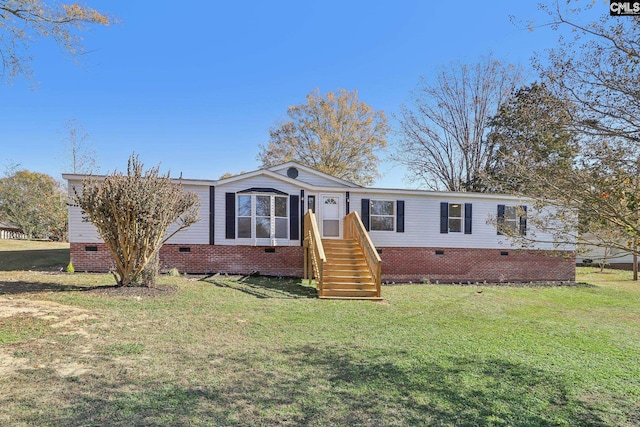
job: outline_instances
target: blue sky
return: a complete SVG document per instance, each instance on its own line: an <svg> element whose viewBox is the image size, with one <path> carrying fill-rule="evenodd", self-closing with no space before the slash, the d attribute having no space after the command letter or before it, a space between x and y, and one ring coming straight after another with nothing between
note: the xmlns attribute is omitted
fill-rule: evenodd
<svg viewBox="0 0 640 427"><path fill-rule="evenodd" d="M121 22L109 28L95 28L83 34L86 53L77 64L50 41L40 40L31 49L37 89L31 89L31 82L16 80L11 86L0 82L0 153L0 167L19 162L22 168L47 173L59 178L64 169L63 144L65 122L73 118L82 124L97 152L102 173L125 169L128 156L134 150L148 167L160 163L163 170L190 178L218 178L222 173L256 170L259 145L268 142L268 129L286 116L287 106L303 103L307 94L316 87L323 93L341 88L359 90L359 98L376 109L385 111L394 127L393 115L407 99L422 75L428 78L440 67L454 61L472 62L491 52L497 59L529 67L532 54L553 46L559 34L545 27L531 32L513 25L508 16L541 23L547 20L534 1L513 0L437 2L419 0L377 1L282 1L220 2L216 1L170 2L117 2L88 0L86 4L117 16ZM383 177L375 185L385 187L405 187L402 168L385 161L379 166ZM397 137L390 134L390 147Z"/></svg>

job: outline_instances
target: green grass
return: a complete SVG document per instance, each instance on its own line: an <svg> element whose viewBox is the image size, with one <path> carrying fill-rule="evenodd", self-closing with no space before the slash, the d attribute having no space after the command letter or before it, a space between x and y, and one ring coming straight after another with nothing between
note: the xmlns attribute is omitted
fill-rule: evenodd
<svg viewBox="0 0 640 427"><path fill-rule="evenodd" d="M630 281L630 272L596 273L597 269L579 268L578 279L591 285L554 287L519 287L410 285L383 287L384 303L316 300L313 289L290 279L216 277L198 281L179 277L162 277L162 286L177 286L177 292L152 296L110 295L83 290L113 281L107 275L0 272L0 292L23 304L56 304L42 311L71 307L67 325L57 326L65 317L59 310L52 320L40 315L36 327L0 345L0 355L10 355L16 367L0 374L0 425L330 425L631 426L640 424L640 284Z"/></svg>
<svg viewBox="0 0 640 427"><path fill-rule="evenodd" d="M14 240L4 239L0 239L0 271L41 270L58 270L67 266L69 262L69 243L65 243L42 241Z"/></svg>

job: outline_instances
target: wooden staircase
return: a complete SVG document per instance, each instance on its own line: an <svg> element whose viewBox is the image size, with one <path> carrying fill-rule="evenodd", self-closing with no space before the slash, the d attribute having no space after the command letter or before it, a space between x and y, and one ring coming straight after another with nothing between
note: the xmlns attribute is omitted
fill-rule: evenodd
<svg viewBox="0 0 640 427"><path fill-rule="evenodd" d="M315 279L319 298L324 299L347 299L382 300L381 291L381 259L374 246L357 212L352 212L344 217L344 239L321 239L315 215L310 209L304 216L304 262L304 278L310 281Z"/></svg>
<svg viewBox="0 0 640 427"><path fill-rule="evenodd" d="M375 281L370 271L362 250L355 239L344 240L324 239L322 241L327 261L324 266L324 270L321 299L357 299L380 300Z"/></svg>

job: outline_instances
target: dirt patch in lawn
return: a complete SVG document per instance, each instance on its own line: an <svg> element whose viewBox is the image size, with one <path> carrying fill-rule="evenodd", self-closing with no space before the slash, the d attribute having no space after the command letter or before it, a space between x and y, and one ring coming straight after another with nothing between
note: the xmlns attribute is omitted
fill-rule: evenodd
<svg viewBox="0 0 640 427"><path fill-rule="evenodd" d="M37 319L53 331L52 335L47 334L45 338L28 338L14 345L0 346L0 376L10 375L18 371L42 369L52 369L61 377L79 376L91 371L89 367L72 360L56 359L48 360L51 353L51 347L59 347L63 342L74 341L83 341L87 346L93 337L85 328L88 321L99 318L96 314L84 309L79 308L48 301L41 301L10 297L6 298L0 297L0 320L10 321L14 318L18 319L27 317ZM85 348L80 351L88 353L90 349Z"/></svg>

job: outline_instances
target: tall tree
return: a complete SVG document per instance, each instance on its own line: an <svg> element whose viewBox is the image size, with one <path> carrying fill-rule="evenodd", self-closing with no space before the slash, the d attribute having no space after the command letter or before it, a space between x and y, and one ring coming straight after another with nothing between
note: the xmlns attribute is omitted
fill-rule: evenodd
<svg viewBox="0 0 640 427"><path fill-rule="evenodd" d="M77 3L46 2L42 0L0 0L0 56L2 63L2 70L0 70L0 79L10 80L14 77L21 75L28 78L33 73L29 65L30 59L28 51L32 42L39 37L52 39L64 50L72 56L76 56L84 52L78 33L91 24L108 26L114 22L114 18L96 10Z"/></svg>
<svg viewBox="0 0 640 427"><path fill-rule="evenodd" d="M0 179L0 214L20 227L29 239L35 238L64 240L66 236L67 218L66 194L59 183L49 175L25 170L20 170L12 173Z"/></svg>
<svg viewBox="0 0 640 427"><path fill-rule="evenodd" d="M393 158L407 168L408 178L430 189L456 191L483 191L487 189L482 177L494 159L496 148L486 137L491 117L495 115L499 107L510 95L521 80L521 69L498 61L488 55L475 64L456 63L441 69L432 79L422 78L418 88L412 93L411 106L402 106L399 122L402 138Z"/></svg>
<svg viewBox="0 0 640 427"><path fill-rule="evenodd" d="M86 174L97 173L99 170L97 162L96 150L88 139L88 135L82 125L75 119L71 119L65 125L64 152L65 166L65 170L75 174Z"/></svg>
<svg viewBox="0 0 640 427"><path fill-rule="evenodd" d="M190 192L185 192L179 183L174 183L169 174L160 176L158 166L145 171L137 156L132 155L128 161L127 175L115 172L101 180L90 177L84 180L81 189L74 188L74 200L83 211L84 219L93 223L111 253L115 263L114 277L119 285L127 286L140 284L153 285L157 270L148 275L141 284L143 272L148 263L156 260L160 249L164 243L175 234L197 222L200 204L197 194ZM169 232L170 226L175 223L175 228Z"/></svg>
<svg viewBox="0 0 640 427"><path fill-rule="evenodd" d="M640 243L640 91L640 17L611 17L606 11L599 20L589 21L583 9L562 6L560 1L554 1L546 7L555 28L571 28L573 37L560 39L557 47L549 51L547 60L534 62L547 87L557 98L567 100L575 107L570 124L571 130L578 138L576 158L571 167L532 170L521 168L520 173L537 185L533 193L539 204L553 204L557 208L536 219L540 226L554 233L558 242L581 242L630 251L637 257ZM594 230L598 238L584 241ZM637 279L637 259L634 275ZM580 216L571 218L571 212Z"/></svg>
<svg viewBox="0 0 640 427"><path fill-rule="evenodd" d="M317 89L307 95L307 103L289 107L287 112L289 120L270 129L270 139L267 146L261 146L257 157L264 167L294 160L325 173L362 185L371 185L379 175L377 167L380 160L378 156L379 151L385 148L388 129L386 115L381 111L376 111L358 99L358 92L340 89L337 94L330 92L324 98Z"/></svg>
<svg viewBox="0 0 640 427"><path fill-rule="evenodd" d="M519 88L512 97L501 105L497 113L490 121L491 130L487 137L490 144L495 147L495 157L487 170L486 183L493 192L530 194L536 189L535 178L539 169L571 168L577 152L575 132L571 131L572 117L574 109L572 104L559 98L549 91L545 84L535 82L530 85ZM525 169L531 172L523 175L519 169Z"/></svg>

